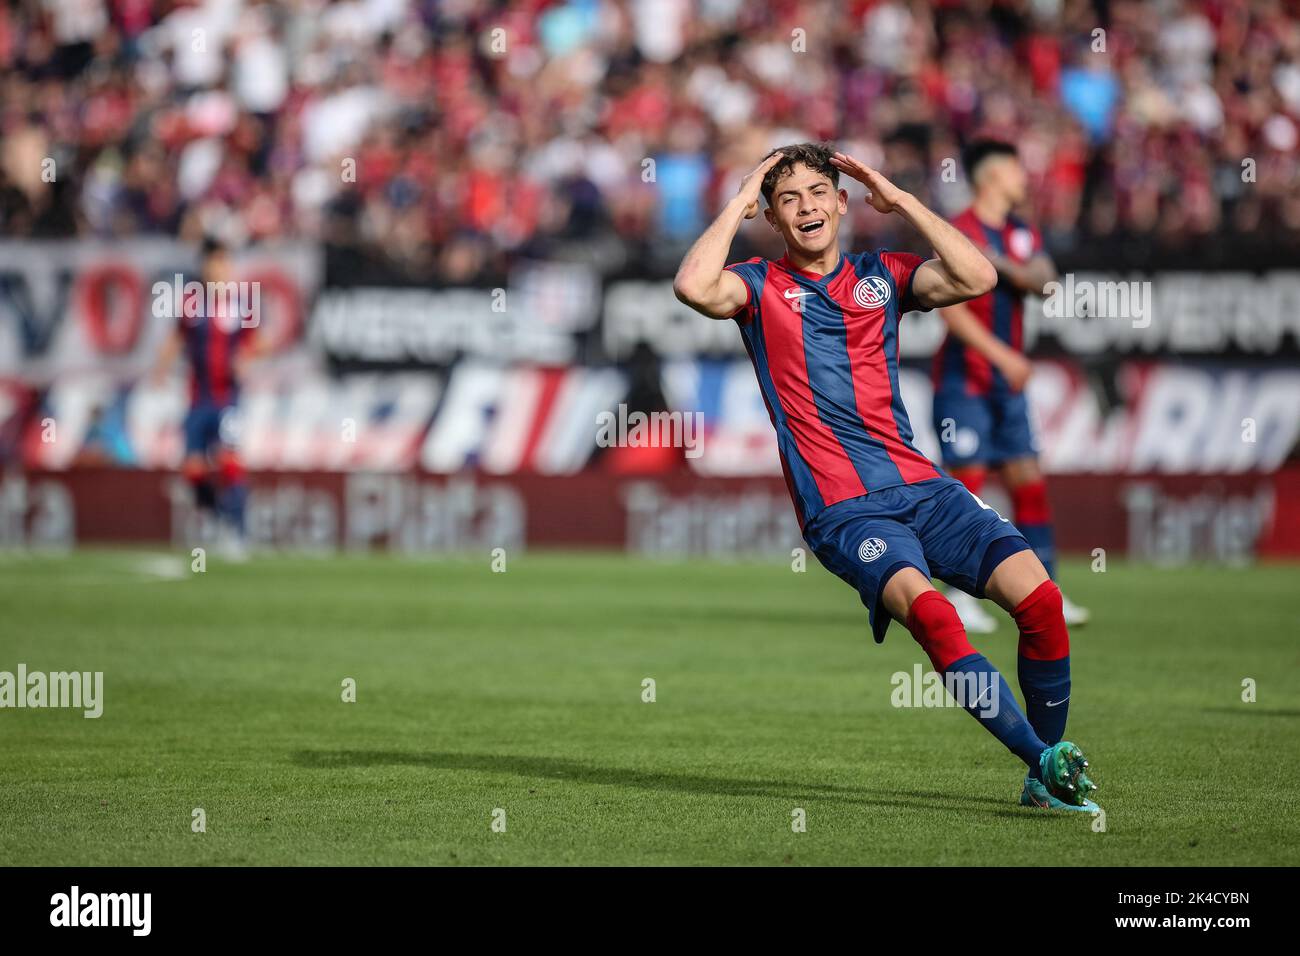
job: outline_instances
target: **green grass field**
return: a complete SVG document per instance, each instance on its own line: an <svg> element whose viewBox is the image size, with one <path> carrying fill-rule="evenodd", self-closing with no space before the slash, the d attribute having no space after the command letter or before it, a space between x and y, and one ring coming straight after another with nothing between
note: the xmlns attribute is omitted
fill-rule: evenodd
<svg viewBox="0 0 1300 956"><path fill-rule="evenodd" d="M1300 722L1300 591L1296 566L1163 570L1114 564L1102 575L1077 562L1064 569L1066 591L1094 611L1094 624L1074 635L1074 693L1069 735L1090 754L1107 816L1105 832L1094 832L1090 817L1043 816L1015 805L1023 770L977 723L956 709L894 709L889 676L925 658L898 624L882 647L872 644L856 594L814 564L802 575L783 564L655 563L608 555L519 554L498 574L482 560L265 559L234 566L211 561L205 574L163 575L167 562L135 552L89 552L66 557L0 556L0 669L104 671L104 715L95 721L74 710L0 710L0 862L29 865L184 864L809 864L1294 865L1300 862L1297 744ZM1000 633L975 644L1014 676L1015 632L1007 620ZM1242 703L1245 677L1258 681L1258 702ZM341 701L343 679L356 679L357 702ZM806 810L807 832L791 832L793 809ZM191 832L193 809L206 811L206 833ZM642 702L642 679L654 678L657 701ZM494 809L505 810L506 832L492 831Z"/></svg>

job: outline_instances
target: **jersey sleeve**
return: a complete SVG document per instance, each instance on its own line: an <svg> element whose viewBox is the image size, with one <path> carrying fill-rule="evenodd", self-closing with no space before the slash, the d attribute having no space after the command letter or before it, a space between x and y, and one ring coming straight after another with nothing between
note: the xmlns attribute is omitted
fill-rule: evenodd
<svg viewBox="0 0 1300 956"><path fill-rule="evenodd" d="M951 224L981 250L987 246L988 241L980 222L968 212L952 219Z"/></svg>
<svg viewBox="0 0 1300 956"><path fill-rule="evenodd" d="M746 303L731 317L741 324L747 323L752 317L760 296L765 271L762 258L756 258L726 266L725 270L734 273L744 281L747 295Z"/></svg>
<svg viewBox="0 0 1300 956"><path fill-rule="evenodd" d="M899 296L899 314L911 311L929 311L916 300L913 292L913 284L917 270L927 259L921 256L909 253L887 252L881 251L880 256L881 263L890 273Z"/></svg>

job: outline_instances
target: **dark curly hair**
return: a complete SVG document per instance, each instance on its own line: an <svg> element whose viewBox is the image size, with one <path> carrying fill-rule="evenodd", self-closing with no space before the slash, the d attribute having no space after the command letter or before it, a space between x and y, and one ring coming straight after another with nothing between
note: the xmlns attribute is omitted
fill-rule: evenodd
<svg viewBox="0 0 1300 956"><path fill-rule="evenodd" d="M764 160L778 152L784 155L783 159L772 167L764 176L761 191L767 203L771 205L772 195L779 180L792 171L795 165L802 164L814 172L827 176L834 187L838 188L839 170L830 162L834 148L828 144L807 142L782 147L769 151Z"/></svg>

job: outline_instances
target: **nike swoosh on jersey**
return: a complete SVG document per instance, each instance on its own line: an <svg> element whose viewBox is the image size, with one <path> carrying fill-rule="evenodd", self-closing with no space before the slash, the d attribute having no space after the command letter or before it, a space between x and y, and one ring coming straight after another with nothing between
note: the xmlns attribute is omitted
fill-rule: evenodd
<svg viewBox="0 0 1300 956"><path fill-rule="evenodd" d="M792 289L788 289L783 292L783 297L787 299L791 299L802 296L812 295L815 293L808 291L801 291Z"/></svg>
<svg viewBox="0 0 1300 956"><path fill-rule="evenodd" d="M1069 695L1067 697L1059 701L1053 702L1049 701L1045 703L1047 707L1052 707L1057 706L1064 703L1069 700Z"/></svg>

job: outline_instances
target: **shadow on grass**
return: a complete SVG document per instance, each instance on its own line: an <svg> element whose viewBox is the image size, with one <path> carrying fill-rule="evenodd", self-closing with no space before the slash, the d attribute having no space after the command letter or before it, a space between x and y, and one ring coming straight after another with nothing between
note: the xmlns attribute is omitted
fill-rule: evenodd
<svg viewBox="0 0 1300 956"><path fill-rule="evenodd" d="M292 752L291 759L299 766L316 769L332 769L379 766L409 766L440 770L504 773L525 778L573 781L589 784L622 786L636 789L725 796L783 798L794 801L827 800L866 806L925 809L976 810L982 813L995 812L975 804L1006 808L1009 802L997 798L935 792L878 790L821 783L710 776L688 773L603 767L562 758L496 754L352 750L336 751L309 750Z"/></svg>

